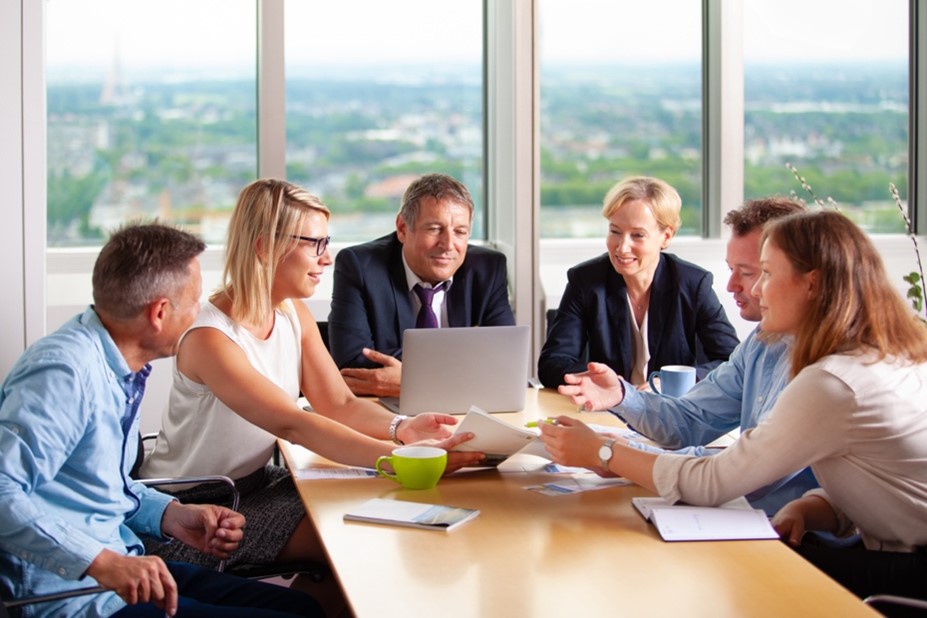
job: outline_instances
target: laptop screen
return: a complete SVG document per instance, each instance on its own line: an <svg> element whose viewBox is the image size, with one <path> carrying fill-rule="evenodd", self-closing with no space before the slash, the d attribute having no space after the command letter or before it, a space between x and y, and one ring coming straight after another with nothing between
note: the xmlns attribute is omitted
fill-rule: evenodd
<svg viewBox="0 0 927 618"><path fill-rule="evenodd" d="M401 414L414 415L424 412L465 413L474 405L488 412L507 412L523 410L529 375L530 331L528 326L481 327L410 329L403 333L403 364L398 407ZM394 410L395 400L383 399L384 405Z"/></svg>

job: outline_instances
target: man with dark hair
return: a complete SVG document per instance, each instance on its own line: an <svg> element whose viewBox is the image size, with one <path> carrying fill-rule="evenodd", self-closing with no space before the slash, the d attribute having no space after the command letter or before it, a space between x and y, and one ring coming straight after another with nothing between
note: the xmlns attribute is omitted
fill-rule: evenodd
<svg viewBox="0 0 927 618"><path fill-rule="evenodd" d="M138 449L139 407L153 359L172 355L180 338L199 311L201 280L198 256L206 246L194 236L163 224L130 225L116 232L102 250L93 268L93 305L25 351L3 382L0 394L0 583L16 598L62 592L99 584L106 591L47 602L36 607L37 615L128 616L174 615L181 607L185 616L255 616L322 615L313 597L295 591L145 555L139 535L176 539L223 559L237 548L243 534L244 518L236 512L214 505L185 505L128 477Z"/></svg>
<svg viewBox="0 0 927 618"><path fill-rule="evenodd" d="M737 427L745 431L756 426L771 409L790 378L786 341L764 342L758 326L732 353L730 359L713 370L681 398L663 397L657 394L638 391L601 363L589 363L588 371L578 374L567 374L559 391L587 410L609 410L633 428L666 449L674 449L686 454L710 455L718 451L705 446ZM767 221L804 211L801 204L781 196L747 201L740 209L729 212L723 221L732 228L733 234L727 245L727 263L731 273L726 290L732 293L743 319L759 323L761 317L758 299L749 293L760 275L760 242L763 226ZM809 468L767 486L747 496L752 505L772 516L785 504L818 485ZM632 445L643 450L653 450L652 446L633 440Z"/></svg>
<svg viewBox="0 0 927 618"><path fill-rule="evenodd" d="M414 181L406 190L396 221L396 232L370 242L341 250L336 257L332 303L328 324L331 354L355 395L398 396L401 377L402 333L409 327L456 327L513 325L515 321L508 299L506 260L503 254L486 248L469 245L474 206L470 193L462 183L445 174L429 174Z"/></svg>

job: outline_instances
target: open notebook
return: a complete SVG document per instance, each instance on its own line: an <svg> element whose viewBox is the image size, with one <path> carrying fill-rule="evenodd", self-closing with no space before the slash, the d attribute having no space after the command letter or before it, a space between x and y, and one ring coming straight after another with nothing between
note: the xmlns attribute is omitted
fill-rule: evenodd
<svg viewBox="0 0 927 618"><path fill-rule="evenodd" d="M490 327L437 328L433 329L407 329L403 337L403 364L399 398L382 398L381 403L394 412L410 415L426 412L465 413L474 405L488 412L507 412L523 410L528 381L530 346L529 326L495 326Z"/></svg>

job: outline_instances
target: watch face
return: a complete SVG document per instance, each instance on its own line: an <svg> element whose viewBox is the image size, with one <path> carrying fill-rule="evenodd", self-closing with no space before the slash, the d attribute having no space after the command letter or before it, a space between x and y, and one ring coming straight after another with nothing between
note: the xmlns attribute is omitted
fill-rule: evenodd
<svg viewBox="0 0 927 618"><path fill-rule="evenodd" d="M612 455L611 443L609 442L602 445L599 450L599 457L603 462L607 462L611 459Z"/></svg>

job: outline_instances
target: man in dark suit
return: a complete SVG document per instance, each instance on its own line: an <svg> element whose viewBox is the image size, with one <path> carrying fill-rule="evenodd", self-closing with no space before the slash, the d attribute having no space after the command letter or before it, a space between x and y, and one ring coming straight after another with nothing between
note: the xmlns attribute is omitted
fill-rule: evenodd
<svg viewBox="0 0 927 618"><path fill-rule="evenodd" d="M401 377L402 334L408 327L455 327L513 325L515 321L508 299L505 256L499 252L468 244L473 216L473 201L467 188L454 178L441 174L429 174L413 182L405 192L396 221L396 232L372 241L341 250L336 257L332 303L328 324L331 353L352 391L361 395L398 396Z"/></svg>

